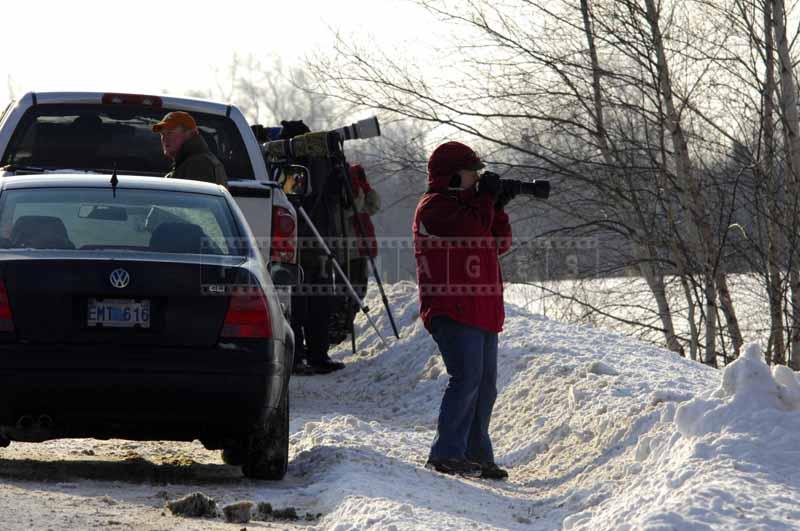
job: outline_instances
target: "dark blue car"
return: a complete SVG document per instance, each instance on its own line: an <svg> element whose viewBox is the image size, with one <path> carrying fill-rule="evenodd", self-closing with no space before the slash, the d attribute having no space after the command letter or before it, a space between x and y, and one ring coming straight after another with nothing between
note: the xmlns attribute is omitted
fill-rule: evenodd
<svg viewBox="0 0 800 531"><path fill-rule="evenodd" d="M293 335L245 218L227 190L217 185L193 181L121 175L112 181L107 175L51 173L0 178L0 447L15 441L37 442L58 438L120 438L136 440L200 440L208 449L222 449L227 464L241 465L246 477L281 480L288 465L289 413L288 383L292 365Z"/></svg>

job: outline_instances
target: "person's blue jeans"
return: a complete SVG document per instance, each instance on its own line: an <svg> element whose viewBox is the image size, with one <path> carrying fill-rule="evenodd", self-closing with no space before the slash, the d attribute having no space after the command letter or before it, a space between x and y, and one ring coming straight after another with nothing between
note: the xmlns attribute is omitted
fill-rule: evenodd
<svg viewBox="0 0 800 531"><path fill-rule="evenodd" d="M446 458L467 459L481 463L494 463L492 443L489 434L489 424L497 393L496 387L498 335L459 323L447 317L434 317L431 323L431 332L440 350L450 378L441 404L436 435L430 453L430 459L442 459Z"/></svg>

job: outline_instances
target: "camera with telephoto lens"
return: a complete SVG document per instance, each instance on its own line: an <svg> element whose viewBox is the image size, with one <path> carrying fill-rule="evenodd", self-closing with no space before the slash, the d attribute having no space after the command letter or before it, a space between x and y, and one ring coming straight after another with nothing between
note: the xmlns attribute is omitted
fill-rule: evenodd
<svg viewBox="0 0 800 531"><path fill-rule="evenodd" d="M543 199L548 199L550 191L550 183L546 180L534 180L530 182L526 182L510 179L500 179L501 194L514 196L521 195L528 195Z"/></svg>
<svg viewBox="0 0 800 531"><path fill-rule="evenodd" d="M344 141L359 139L365 139L380 136L380 126L376 117L371 117L352 124L328 131L304 133L289 139L274 140L263 143L262 150L270 162L283 161L289 162L298 158L328 158L341 152L340 143ZM266 133L262 133L262 137L266 137Z"/></svg>
<svg viewBox="0 0 800 531"><path fill-rule="evenodd" d="M379 121L376 117L370 117L354 123L348 126L345 126L332 130L339 134L342 140L363 139L381 136Z"/></svg>
<svg viewBox="0 0 800 531"><path fill-rule="evenodd" d="M485 171L479 179L496 180L499 185L497 192L497 196L505 196L509 198L521 195L530 195L542 199L546 199L549 197L550 187L549 181L543 180L534 180L530 182L526 182L512 179L501 179L499 175L490 171Z"/></svg>

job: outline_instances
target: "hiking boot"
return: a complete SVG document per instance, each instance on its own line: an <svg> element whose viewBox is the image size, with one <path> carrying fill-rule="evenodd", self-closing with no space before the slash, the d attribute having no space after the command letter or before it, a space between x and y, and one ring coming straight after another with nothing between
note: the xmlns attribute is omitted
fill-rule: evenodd
<svg viewBox="0 0 800 531"><path fill-rule="evenodd" d="M311 362L309 365L314 374L326 374L339 370L346 368L343 362L333 360L329 358L316 362Z"/></svg>
<svg viewBox="0 0 800 531"><path fill-rule="evenodd" d="M449 458L443 458L439 459L427 459L426 468L435 470L441 473L452 475L458 475L475 478L480 477L482 473L482 469L480 464L465 459Z"/></svg>
<svg viewBox="0 0 800 531"><path fill-rule="evenodd" d="M508 472L500 467L495 463L487 463L481 464L481 471L480 478L483 479L498 480L502 481L508 479Z"/></svg>

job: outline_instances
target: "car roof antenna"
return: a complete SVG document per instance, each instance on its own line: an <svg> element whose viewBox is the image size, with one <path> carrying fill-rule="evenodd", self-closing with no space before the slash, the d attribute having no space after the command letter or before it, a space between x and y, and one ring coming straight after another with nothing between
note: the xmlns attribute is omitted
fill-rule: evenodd
<svg viewBox="0 0 800 531"><path fill-rule="evenodd" d="M114 164L113 173L111 177L110 183L112 187L113 196L115 199L116 195L116 189L119 181L117 175L117 166L116 161Z"/></svg>

